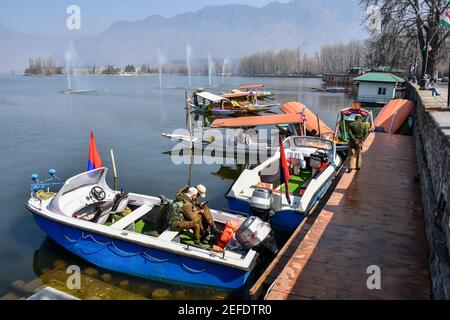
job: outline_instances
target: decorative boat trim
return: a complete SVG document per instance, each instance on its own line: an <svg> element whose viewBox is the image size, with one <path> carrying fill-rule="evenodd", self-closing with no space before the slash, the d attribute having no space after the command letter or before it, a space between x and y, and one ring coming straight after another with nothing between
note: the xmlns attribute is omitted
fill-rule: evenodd
<svg viewBox="0 0 450 320"><path fill-rule="evenodd" d="M190 268L183 263L182 262L182 266L186 271L197 274L203 273L207 271L207 269L199 270L197 270Z"/></svg>

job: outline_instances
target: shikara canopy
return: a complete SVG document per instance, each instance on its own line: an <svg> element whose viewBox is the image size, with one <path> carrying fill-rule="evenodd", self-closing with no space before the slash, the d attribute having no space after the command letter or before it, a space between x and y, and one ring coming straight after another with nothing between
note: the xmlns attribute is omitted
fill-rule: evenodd
<svg viewBox="0 0 450 320"><path fill-rule="evenodd" d="M245 98L250 96L250 93L246 92L241 92L243 93L233 93L222 95L222 97L228 99Z"/></svg>
<svg viewBox="0 0 450 320"><path fill-rule="evenodd" d="M212 123L211 128L245 128L261 126L277 125L290 124L294 124L301 123L302 119L301 115L297 114L283 114L279 115L265 116L245 117L228 119L217 119Z"/></svg>
<svg viewBox="0 0 450 320"><path fill-rule="evenodd" d="M266 86L263 84L257 84L255 85L249 85L241 86L240 89L250 89L259 88L263 88Z"/></svg>
<svg viewBox="0 0 450 320"><path fill-rule="evenodd" d="M214 103L217 103L228 99L225 98L208 92L199 92L195 94L200 97L205 99Z"/></svg>
<svg viewBox="0 0 450 320"><path fill-rule="evenodd" d="M306 119L306 127L308 131L314 131L319 132L323 135L327 135L334 134L334 131L323 122L322 120L318 119L317 115L314 113L303 104L299 102L289 102L282 105L281 109L284 113L289 114L298 114L302 113ZM319 122L320 124L320 131L319 128Z"/></svg>

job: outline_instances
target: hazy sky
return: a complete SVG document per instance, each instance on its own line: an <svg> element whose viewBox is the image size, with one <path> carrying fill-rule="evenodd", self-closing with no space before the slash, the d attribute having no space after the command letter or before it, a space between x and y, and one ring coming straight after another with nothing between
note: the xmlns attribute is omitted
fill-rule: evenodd
<svg viewBox="0 0 450 320"><path fill-rule="evenodd" d="M43 35L67 35L66 22L67 17L66 8L73 3L81 7L81 30L77 31L77 35L84 35L97 34L103 31L117 20L141 20L155 13L164 16L171 16L180 13L195 11L208 5L239 4L245 4L257 6L263 6L276 0L10 0L0 0L0 24L17 31ZM279 0L279 2L289 2L289 0Z"/></svg>

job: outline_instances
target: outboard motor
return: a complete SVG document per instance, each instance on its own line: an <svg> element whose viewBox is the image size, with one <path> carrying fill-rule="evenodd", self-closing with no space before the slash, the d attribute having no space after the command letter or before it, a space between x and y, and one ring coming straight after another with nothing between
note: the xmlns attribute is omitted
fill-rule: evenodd
<svg viewBox="0 0 450 320"><path fill-rule="evenodd" d="M324 165L329 163L328 155L327 155L326 151L322 150L318 150L313 154L311 155L310 160L310 166L315 169L317 170L321 168Z"/></svg>
<svg viewBox="0 0 450 320"><path fill-rule="evenodd" d="M252 197L250 200L250 205L254 215L261 218L264 221L268 222L270 218L270 214L272 210L273 193L269 190L263 189L256 189L253 193Z"/></svg>
<svg viewBox="0 0 450 320"><path fill-rule="evenodd" d="M279 250L276 244L275 239L274 233L269 223L265 222L258 217L252 216L245 221L240 227L237 231L235 235L236 240L246 249L252 249L262 254L267 251L275 256Z"/></svg>

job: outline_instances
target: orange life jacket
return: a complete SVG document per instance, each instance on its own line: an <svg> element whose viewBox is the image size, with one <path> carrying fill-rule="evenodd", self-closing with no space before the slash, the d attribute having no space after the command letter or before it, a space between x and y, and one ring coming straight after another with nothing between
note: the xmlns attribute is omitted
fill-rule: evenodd
<svg viewBox="0 0 450 320"><path fill-rule="evenodd" d="M239 228L239 224L233 221L228 221L230 222L227 222L226 226L219 240L219 242L218 246L223 249L224 249L233 238L233 237Z"/></svg>

